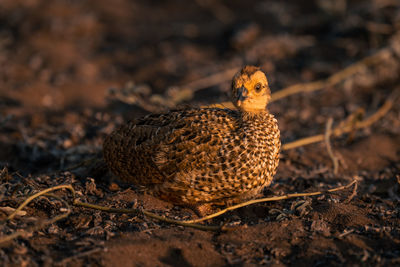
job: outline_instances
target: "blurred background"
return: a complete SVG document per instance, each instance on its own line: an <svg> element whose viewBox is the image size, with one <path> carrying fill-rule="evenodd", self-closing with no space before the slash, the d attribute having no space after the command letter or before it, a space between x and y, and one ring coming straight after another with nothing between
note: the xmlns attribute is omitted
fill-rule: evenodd
<svg viewBox="0 0 400 267"><path fill-rule="evenodd" d="M399 30L400 24L399 2L395 0L360 0L254 1L229 1L207 0L186 1L176 0L167 1L97 0L1 0L0 8L0 107L23 107L24 112L30 109L60 110L67 108L105 107L109 98L121 93L121 88L133 89L128 94L134 94L131 102L147 110L146 106L166 104L161 100L172 95L175 101L168 106L187 102L205 104L228 100L229 81L236 69L246 64L259 65L268 75L272 90L276 91L291 84L324 78L387 45L391 37ZM219 73L223 75L210 83L190 84L200 79ZM180 94L179 87L192 86L193 91ZM149 101L149 95L159 94ZM137 98L144 95L144 102Z"/></svg>

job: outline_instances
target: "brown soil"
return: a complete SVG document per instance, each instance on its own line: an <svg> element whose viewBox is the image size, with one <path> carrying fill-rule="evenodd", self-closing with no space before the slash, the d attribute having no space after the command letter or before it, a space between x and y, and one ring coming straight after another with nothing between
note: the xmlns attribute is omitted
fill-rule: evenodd
<svg viewBox="0 0 400 267"><path fill-rule="evenodd" d="M297 94L272 103L269 109L279 120L283 143L323 132L329 116L337 123L362 107L367 117L380 107L393 90L398 90L400 82L400 4L396 1L232 1L190 1L28 0L2 0L0 4L0 194L0 238L20 230L26 231L26 235L0 244L0 265L5 266L93 265L106 266L331 266L344 265L367 266L392 266L400 264L400 107L399 102L380 120L371 126L351 134L332 140L332 147L340 161L339 174L333 174L332 162L323 143L306 146L282 152L280 165L273 184L264 190L264 196L324 190L358 180L357 195L350 199L353 190L249 206L225 214L206 223L214 225L226 223L237 228L228 232L208 232L168 224L132 214L114 214L74 207L69 217L37 231L28 230L42 220L53 217L65 211L63 202L48 196L39 197L25 208L26 213L6 223L7 207L15 208L29 195L52 186L72 183L80 200L106 206L143 208L172 218L187 219L196 217L191 210L169 204L142 194L134 186L117 182L99 162L90 160L99 158L103 138L125 120L180 105L200 105L228 101L229 77L223 78L218 82L194 89L193 81L246 64L260 65L267 73L272 90L277 91L289 85L322 79L385 47L391 49L380 64L365 68L338 84L310 93ZM56 194L71 202L66 190Z"/></svg>

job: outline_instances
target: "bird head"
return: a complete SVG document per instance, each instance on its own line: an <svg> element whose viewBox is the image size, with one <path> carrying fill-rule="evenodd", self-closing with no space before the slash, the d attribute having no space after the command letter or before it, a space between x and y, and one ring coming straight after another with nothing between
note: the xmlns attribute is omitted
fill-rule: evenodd
<svg viewBox="0 0 400 267"><path fill-rule="evenodd" d="M249 113L258 113L266 111L266 107L271 98L271 94L267 79L265 74L258 67L252 66L246 66L234 75L232 82L232 101L235 106L240 110Z"/></svg>

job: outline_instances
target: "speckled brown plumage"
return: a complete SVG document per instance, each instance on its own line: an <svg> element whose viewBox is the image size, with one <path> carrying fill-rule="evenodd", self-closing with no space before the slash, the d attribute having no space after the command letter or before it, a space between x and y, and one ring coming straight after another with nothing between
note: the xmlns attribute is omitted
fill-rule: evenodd
<svg viewBox="0 0 400 267"><path fill-rule="evenodd" d="M263 187L269 185L276 171L280 146L279 131L276 119L267 111L266 106L270 98L270 92L265 74L255 67L247 66L235 75L232 82L232 100L238 110L211 108L200 108L170 111L164 114L152 114L125 124L105 139L103 152L105 160L113 173L123 180L145 188L148 192L173 203L196 206L206 203L232 203L239 202L257 195Z"/></svg>

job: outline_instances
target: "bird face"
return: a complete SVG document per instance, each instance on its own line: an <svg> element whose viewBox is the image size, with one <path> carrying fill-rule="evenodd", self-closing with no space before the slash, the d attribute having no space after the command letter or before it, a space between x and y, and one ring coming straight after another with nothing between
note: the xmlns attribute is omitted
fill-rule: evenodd
<svg viewBox="0 0 400 267"><path fill-rule="evenodd" d="M258 113L266 110L266 107L271 97L270 89L268 83L266 76L259 68L252 66L246 66L234 76L232 83L232 100L234 105L240 110L251 113Z"/></svg>

